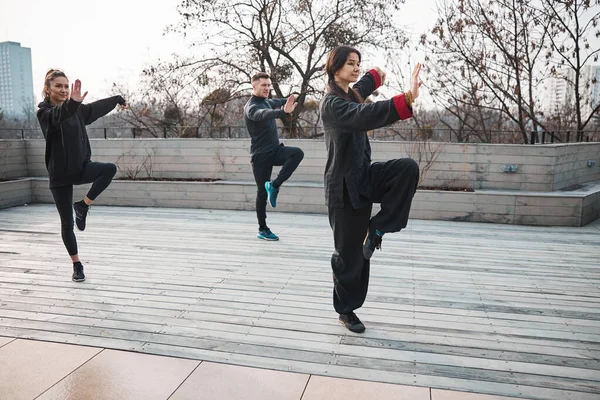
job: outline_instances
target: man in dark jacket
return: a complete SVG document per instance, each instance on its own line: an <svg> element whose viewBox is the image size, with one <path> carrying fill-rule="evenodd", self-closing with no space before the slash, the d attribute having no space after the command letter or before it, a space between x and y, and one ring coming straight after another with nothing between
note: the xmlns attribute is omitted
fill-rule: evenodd
<svg viewBox="0 0 600 400"><path fill-rule="evenodd" d="M276 202L280 186L292 175L304 157L303 151L295 147L288 147L279 142L277 127L275 120L293 112L296 106L293 94L287 99L268 99L272 85L268 73L261 72L256 74L252 78L252 95L244 108L245 121L251 138L251 146L250 151L252 155L251 161L257 188L256 209L259 227L258 238L271 241L280 239L266 226L266 205L267 199L272 207L276 207ZM281 170L275 180L270 181L273 166L282 166Z"/></svg>
<svg viewBox="0 0 600 400"><path fill-rule="evenodd" d="M70 91L68 79L62 71L50 70L46 75L43 94L44 100L38 106L37 116L46 142L45 161L49 176L49 186L61 219L61 236L73 263L73 281L80 282L85 280L82 264L79 259L76 239L73 230L73 209L76 216L76 223L79 230L84 231L86 224L86 219L90 204L108 187L117 171L115 164L91 162L91 149L85 126L110 112L118 104L125 107L125 100L120 96L114 96L88 104L82 103L88 92L81 94L81 82L76 80ZM93 183L86 196L80 201L73 203L73 185Z"/></svg>

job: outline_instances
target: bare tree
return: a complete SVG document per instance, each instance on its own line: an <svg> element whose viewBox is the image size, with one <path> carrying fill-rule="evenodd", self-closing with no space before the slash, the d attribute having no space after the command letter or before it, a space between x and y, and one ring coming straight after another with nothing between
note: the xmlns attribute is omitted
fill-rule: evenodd
<svg viewBox="0 0 600 400"><path fill-rule="evenodd" d="M576 128L578 132L582 132L595 115L600 112L600 104L595 105L590 103L591 99L587 97L587 105L584 101L584 91L589 91L590 85L597 84L593 77L584 73L584 67L592 62L598 61L600 49L591 47L589 42L592 37L600 38L600 30L598 26L600 19L600 0L543 0L539 11L551 22L547 28L549 38L552 45L551 51L548 55L557 65L553 72L557 74L563 71L562 78L568 81L570 88L573 92L574 109L576 120ZM585 106L589 106L589 114L584 114Z"/></svg>
<svg viewBox="0 0 600 400"><path fill-rule="evenodd" d="M225 88L219 88L214 90L202 99L202 104L207 110L207 116L209 120L209 134L212 138L214 130L222 128L226 119L226 115L227 111L225 106L232 98L231 92ZM239 113L240 121L242 117L240 112Z"/></svg>
<svg viewBox="0 0 600 400"><path fill-rule="evenodd" d="M32 128L38 124L34 107L34 103L33 99L25 96L22 96L20 100L21 112L21 116L20 118L23 122L23 128Z"/></svg>
<svg viewBox="0 0 600 400"><path fill-rule="evenodd" d="M113 92L126 98L129 104L129 110L119 113L119 118L134 130L136 135L146 134L155 137L171 136L182 137L195 135L196 127L210 125L210 109L202 105L202 93L203 85L189 85L184 72L179 70L172 70L159 63L158 65L145 69L142 74L142 78L137 90L131 91L121 85L113 84Z"/></svg>
<svg viewBox="0 0 600 400"><path fill-rule="evenodd" d="M542 125L541 113L538 98L543 80L550 72L545 62L549 21L539 14L530 0L443 0L438 7L439 18L430 35L422 35L421 44L432 53L427 61L435 77L431 91L439 104L461 121L465 128L483 127L483 132L488 130L486 124L489 117L501 112L521 133L523 142L527 142L527 130ZM490 141L485 137L479 137L485 141Z"/></svg>
<svg viewBox="0 0 600 400"><path fill-rule="evenodd" d="M429 171L437 161L437 160L444 150L446 143L440 142L434 143L429 140L424 132L420 132L418 136L412 141L404 145L404 150L408 156L416 161L419 165L420 172L418 186L420 186L427 176Z"/></svg>
<svg viewBox="0 0 600 400"><path fill-rule="evenodd" d="M211 86L227 90L234 95L247 87L253 72L266 71L271 74L276 97L285 97L291 93L297 94L298 107L293 115L284 121L288 134L296 136L311 136L313 131L304 132L298 121L298 115L302 112L307 98L319 98L323 90L323 66L328 52L334 47L341 44L367 47L372 50L399 49L405 44L405 37L394 18L403 0L335 0L331 1L295 0L186 0L181 3L178 9L182 20L169 30L193 37L196 28L201 27L204 33L198 41L198 47L205 50L206 56L194 60L184 59L175 61L170 65L171 69L186 69L188 76L200 81L211 82Z"/></svg>

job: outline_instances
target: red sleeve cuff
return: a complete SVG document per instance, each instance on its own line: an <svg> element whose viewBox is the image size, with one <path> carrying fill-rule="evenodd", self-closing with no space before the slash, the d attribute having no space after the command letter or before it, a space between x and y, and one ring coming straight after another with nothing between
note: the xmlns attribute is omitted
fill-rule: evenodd
<svg viewBox="0 0 600 400"><path fill-rule="evenodd" d="M377 71L374 69L370 69L372 70L367 71L371 74L375 81L375 87L376 89L380 87L381 85L381 78Z"/></svg>
<svg viewBox="0 0 600 400"><path fill-rule="evenodd" d="M413 116L412 109L407 106L406 101L404 97L404 94L399 94L401 95L394 96L392 100L395 108L401 120L407 119L412 117Z"/></svg>

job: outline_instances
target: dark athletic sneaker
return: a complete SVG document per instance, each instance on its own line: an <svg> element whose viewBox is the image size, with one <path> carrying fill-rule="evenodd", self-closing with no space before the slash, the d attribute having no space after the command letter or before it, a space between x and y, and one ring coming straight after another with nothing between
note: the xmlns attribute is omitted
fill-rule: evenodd
<svg viewBox="0 0 600 400"><path fill-rule="evenodd" d="M81 262L77 262L73 264L73 271L72 280L75 282L81 282L85 281L84 268Z"/></svg>
<svg viewBox="0 0 600 400"><path fill-rule="evenodd" d="M372 256L376 248L377 249L381 250L381 246L383 233L382 233L375 229L369 228L363 244L363 255L365 259L369 260Z"/></svg>
<svg viewBox="0 0 600 400"><path fill-rule="evenodd" d="M86 218L89 211L89 206L85 204L86 203L82 200L73 204L76 219L75 220L77 228L81 231L84 231L86 226Z"/></svg>
<svg viewBox="0 0 600 400"><path fill-rule="evenodd" d="M353 311L349 313L339 315L339 322L344 325L348 329L353 332L357 333L361 333L365 331L365 326L356 315Z"/></svg>

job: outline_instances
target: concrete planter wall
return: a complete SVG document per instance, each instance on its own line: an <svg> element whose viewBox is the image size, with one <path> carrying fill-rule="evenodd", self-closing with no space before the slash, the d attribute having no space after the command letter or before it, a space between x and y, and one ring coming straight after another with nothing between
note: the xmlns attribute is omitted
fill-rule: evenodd
<svg viewBox="0 0 600 400"><path fill-rule="evenodd" d="M556 148L556 156L554 168L554 175L553 190L560 190L571 186L600 180L600 143L591 145L583 144L561 146ZM588 166L588 161L596 161L594 166Z"/></svg>
<svg viewBox="0 0 600 400"><path fill-rule="evenodd" d="M600 143L532 146L518 145L454 144L372 141L374 161L410 156L421 161L422 168L435 152L440 153L425 174L424 186L437 187L442 186L475 188L475 192L462 192L419 190L414 199L411 218L453 220L538 225L582 226L600 217L600 160L592 167L587 167L588 161L600 157ZM216 182L172 182L115 180L97 203L107 205L209 208L253 211L256 191L248 153L249 141L245 139L216 140L204 139L120 139L116 140L92 140L93 160L115 163L119 166L118 177L197 178L222 179ZM0 183L0 208L31 202L52 203L44 161L45 142L41 140L0 140L0 149L4 149L5 155L0 163L0 173L9 178L29 176L26 180ZM305 159L279 196L277 211L325 213L323 180L326 152L323 141L305 140L285 140L286 145L301 147L305 153ZM89 184L75 188L75 198L84 196ZM577 184L584 186L576 191L558 191ZM504 172L505 165L517 165L517 172Z"/></svg>
<svg viewBox="0 0 600 400"><path fill-rule="evenodd" d="M432 153L439 150L439 155L427 173L422 184L429 187L447 186L480 189L492 189L542 191L560 190L570 185L600 180L600 143L582 143L562 145L507 145L432 143L424 145L414 142L392 142L372 141L373 159L379 161L409 156L415 159L421 159L421 167L425 166ZM92 140L93 160L111 162L119 165L119 176L125 176L179 178L197 177L252 181L253 177L250 163L249 139L224 139L220 140L200 139L120 139L116 140ZM326 157L325 142L314 140L285 140L286 145L301 147L306 157L294 175L294 181L322 182ZM45 142L41 140L28 140L27 145L29 176L46 176L44 161ZM517 165L517 173L504 173L504 165ZM596 167L587 167L587 159L597 159Z"/></svg>
<svg viewBox="0 0 600 400"><path fill-rule="evenodd" d="M27 142L23 140L0 140L0 180L11 179L28 176ZM43 154L42 156L42 164L44 161Z"/></svg>
<svg viewBox="0 0 600 400"><path fill-rule="evenodd" d="M32 203L32 183L31 179L24 179L20 180L16 180L0 182L0 209L5 208Z"/></svg>
<svg viewBox="0 0 600 400"><path fill-rule="evenodd" d="M410 218L425 219L500 223L526 225L559 226L582 226L599 217L600 194L589 196L562 195L542 196L535 192L515 192L484 190L473 192L457 192L426 190L419 190L414 198ZM234 210L254 210L256 187L252 182L243 181L194 182L118 181L114 181L97 201L98 205L161 207L207 208ZM291 183L283 186L279 196L276 212L327 213L324 198L323 185L316 183ZM33 203L53 203L46 179L31 178L31 184ZM74 198L80 198L84 196L90 185L75 186ZM269 209L269 214L276 210ZM374 213L379 209L375 206Z"/></svg>

